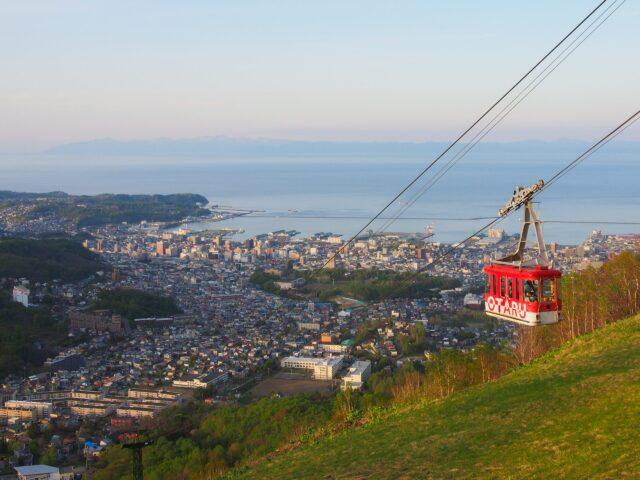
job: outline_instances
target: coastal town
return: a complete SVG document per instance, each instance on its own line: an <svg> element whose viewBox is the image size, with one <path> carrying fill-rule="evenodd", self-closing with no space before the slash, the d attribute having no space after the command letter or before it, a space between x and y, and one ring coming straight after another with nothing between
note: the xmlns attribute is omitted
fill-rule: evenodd
<svg viewBox="0 0 640 480"><path fill-rule="evenodd" d="M512 250L518 238L496 228L458 248L442 262L433 262L453 247L423 233L366 234L348 245L343 236L325 231L304 237L297 232L280 230L240 240L222 230L190 231L160 223L140 222L81 229L84 248L98 254L106 267L82 282L35 282L27 278L0 278L3 287L12 286L13 300L31 309L53 302L55 314L67 323L71 346L60 351L29 376L15 372L0 381L0 439L14 449L9 461L11 468L31 466L35 453L53 455L58 463L77 465L95 460L107 445L151 422L161 410L198 398L213 404L227 404L262 396L365 388L367 378L375 368L396 368L406 362L425 362L442 349L472 350L479 342L497 346L511 344L516 329L510 324L489 319L482 315L483 264ZM320 284L313 276L327 270L343 272L346 277L362 270L389 271L402 275L427 275L448 281L447 287L432 287L427 295L413 298L386 298L372 301L331 290L336 284ZM640 236L605 235L595 230L581 246L549 245L549 250L556 267L567 272L598 266L618 252L639 246ZM180 312L166 317L126 318L114 311L90 308L102 290L134 289L174 299ZM425 339L419 348L409 348L406 341L417 331ZM270 289L256 282L256 271L270 279ZM82 466L65 469L69 479L81 472ZM32 438L40 438L39 453L28 447Z"/></svg>

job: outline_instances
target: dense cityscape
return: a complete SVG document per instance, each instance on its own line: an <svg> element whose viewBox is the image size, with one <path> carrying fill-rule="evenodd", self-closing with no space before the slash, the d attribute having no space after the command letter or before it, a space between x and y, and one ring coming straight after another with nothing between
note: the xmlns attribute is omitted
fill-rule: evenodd
<svg viewBox="0 0 640 480"><path fill-rule="evenodd" d="M433 353L446 349L470 351L480 342L497 347L512 343L515 332L513 325L483 318L482 314L483 264L512 250L518 239L497 228L471 240L441 262L430 264L452 245L440 243L429 233L390 233L364 236L347 246L342 235L324 232L302 238L297 232L280 230L237 241L224 230L193 232L159 223L116 224L78 228L51 219L51 223L72 235L83 234L83 247L99 255L105 268L78 282L37 282L27 278L1 278L2 287L11 290L13 301L30 308L48 308L67 325L71 345L25 376L16 371L1 380L0 437L13 450L4 469L33 465L35 457L63 466L60 473L71 478L82 473L107 445L139 428L167 407L200 398L212 404L228 404L262 396L363 389L374 364L395 368L405 362L426 362ZM363 270L388 271L406 275L421 275L425 268L431 276L448 280L450 288L436 287L419 298L388 298L375 301L353 298L335 289L336 281L323 285L313 276L319 271L340 271L345 277ZM598 266L622 251L638 247L640 237L632 235L604 235L595 230L581 246L549 245L555 267L570 272ZM113 310L92 308L102 291L137 290L174 299L178 312L168 316L126 318ZM8 235L35 236L43 231L24 222L15 225L22 212L5 208L0 219ZM416 348L407 342L416 331L418 324L426 340ZM269 288L256 278L267 276Z"/></svg>

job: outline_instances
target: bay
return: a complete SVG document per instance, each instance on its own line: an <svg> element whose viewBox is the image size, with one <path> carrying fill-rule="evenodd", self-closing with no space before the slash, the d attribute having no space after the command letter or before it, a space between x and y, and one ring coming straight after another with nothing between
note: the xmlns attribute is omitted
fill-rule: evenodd
<svg viewBox="0 0 640 480"><path fill-rule="evenodd" d="M215 223L214 227L231 227L245 230L239 238L281 229L300 231L304 235L321 231L352 235L366 223L365 219L386 205L431 159L414 155L378 156L316 156L312 155L235 157L64 155L1 155L0 160L0 189L32 192L63 191L74 194L119 193L200 193L216 204L263 211L255 217L242 217ZM471 217L491 217L510 198L515 185L529 185L541 178L546 179L576 157L584 148L577 146L574 153L566 148L553 152L524 148L509 152L481 152L470 155L455 165L424 195L404 213L404 217L420 217L412 220L400 219L388 226L381 220L370 226L374 231L385 225L389 231L424 231L427 225L433 225L436 241L458 242L488 221L467 219ZM640 233L639 225L606 225L597 222L640 222L640 169L639 152L632 149L608 152L605 148L577 167L540 195L538 209L542 219L550 222L545 225L546 240L567 244L580 243L590 231L597 228L606 233ZM516 213L499 225L510 233L518 231L520 216ZM411 190L389 209L388 216L392 216L410 200L419 188ZM439 162L416 186L424 186L443 168ZM594 222L587 224L563 223L570 220ZM290 218L294 217L362 217L358 218ZM212 225L192 225L194 229Z"/></svg>

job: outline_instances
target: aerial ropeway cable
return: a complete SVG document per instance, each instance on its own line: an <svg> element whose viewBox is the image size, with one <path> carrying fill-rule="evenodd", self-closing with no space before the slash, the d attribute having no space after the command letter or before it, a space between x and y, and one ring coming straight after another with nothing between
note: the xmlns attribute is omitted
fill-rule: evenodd
<svg viewBox="0 0 640 480"><path fill-rule="evenodd" d="M530 187L518 187L512 198L498 213L498 217L461 242L453 246L424 268L429 268L482 232L494 225L522 207L525 209L522 230L516 251L507 256L489 263L483 270L487 275L487 291L484 296L486 313L496 318L530 326L534 326L557 323L561 318L561 304L558 285L562 273L553 267L547 255L542 230L542 222L538 217L532 205L534 197L546 189L571 170L598 151L640 119L640 110L638 110L579 156L547 180L540 180ZM524 257L528 230L532 224L536 232L538 247L537 256L528 259Z"/></svg>
<svg viewBox="0 0 640 480"><path fill-rule="evenodd" d="M534 193L534 196L547 189L560 178L595 153L601 148L627 129L640 119L640 110L638 110L599 140L566 166L548 179L538 191ZM502 221L508 216L513 213L516 209L511 209L502 216L498 216L493 219L460 242L456 243L442 254L437 257L431 262L425 266L425 270L440 262L440 261L473 238Z"/></svg>
<svg viewBox="0 0 640 480"><path fill-rule="evenodd" d="M381 226L377 229L376 234L385 231L410 208L463 158L519 105L578 48L594 33L624 4L626 0L615 0L604 10L576 37L561 51L525 86L473 136L473 138L439 169L433 177L414 194L408 201L403 203L397 212Z"/></svg>
<svg viewBox="0 0 640 480"><path fill-rule="evenodd" d="M467 128L454 140L430 163L398 193L355 234L342 246L340 250L346 248L374 222L385 212L403 195L425 175L437 162L451 151L460 141L489 115L500 104L552 55L577 31L606 4L610 0L603 0L592 10L556 44L517 81ZM312 273L312 277L334 260L339 251L336 251L324 264ZM612 3L616 4L617 0Z"/></svg>

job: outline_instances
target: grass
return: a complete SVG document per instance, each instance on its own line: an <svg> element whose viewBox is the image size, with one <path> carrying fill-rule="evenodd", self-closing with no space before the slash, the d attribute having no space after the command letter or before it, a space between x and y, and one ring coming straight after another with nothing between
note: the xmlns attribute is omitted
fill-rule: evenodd
<svg viewBox="0 0 640 480"><path fill-rule="evenodd" d="M240 478L317 479L412 479L416 478L451 479L485 478L489 479L556 478L586 479L635 478L640 477L640 316L618 323L578 339L493 383L474 387L444 400L395 415L379 422L345 432L263 462L242 473Z"/></svg>

